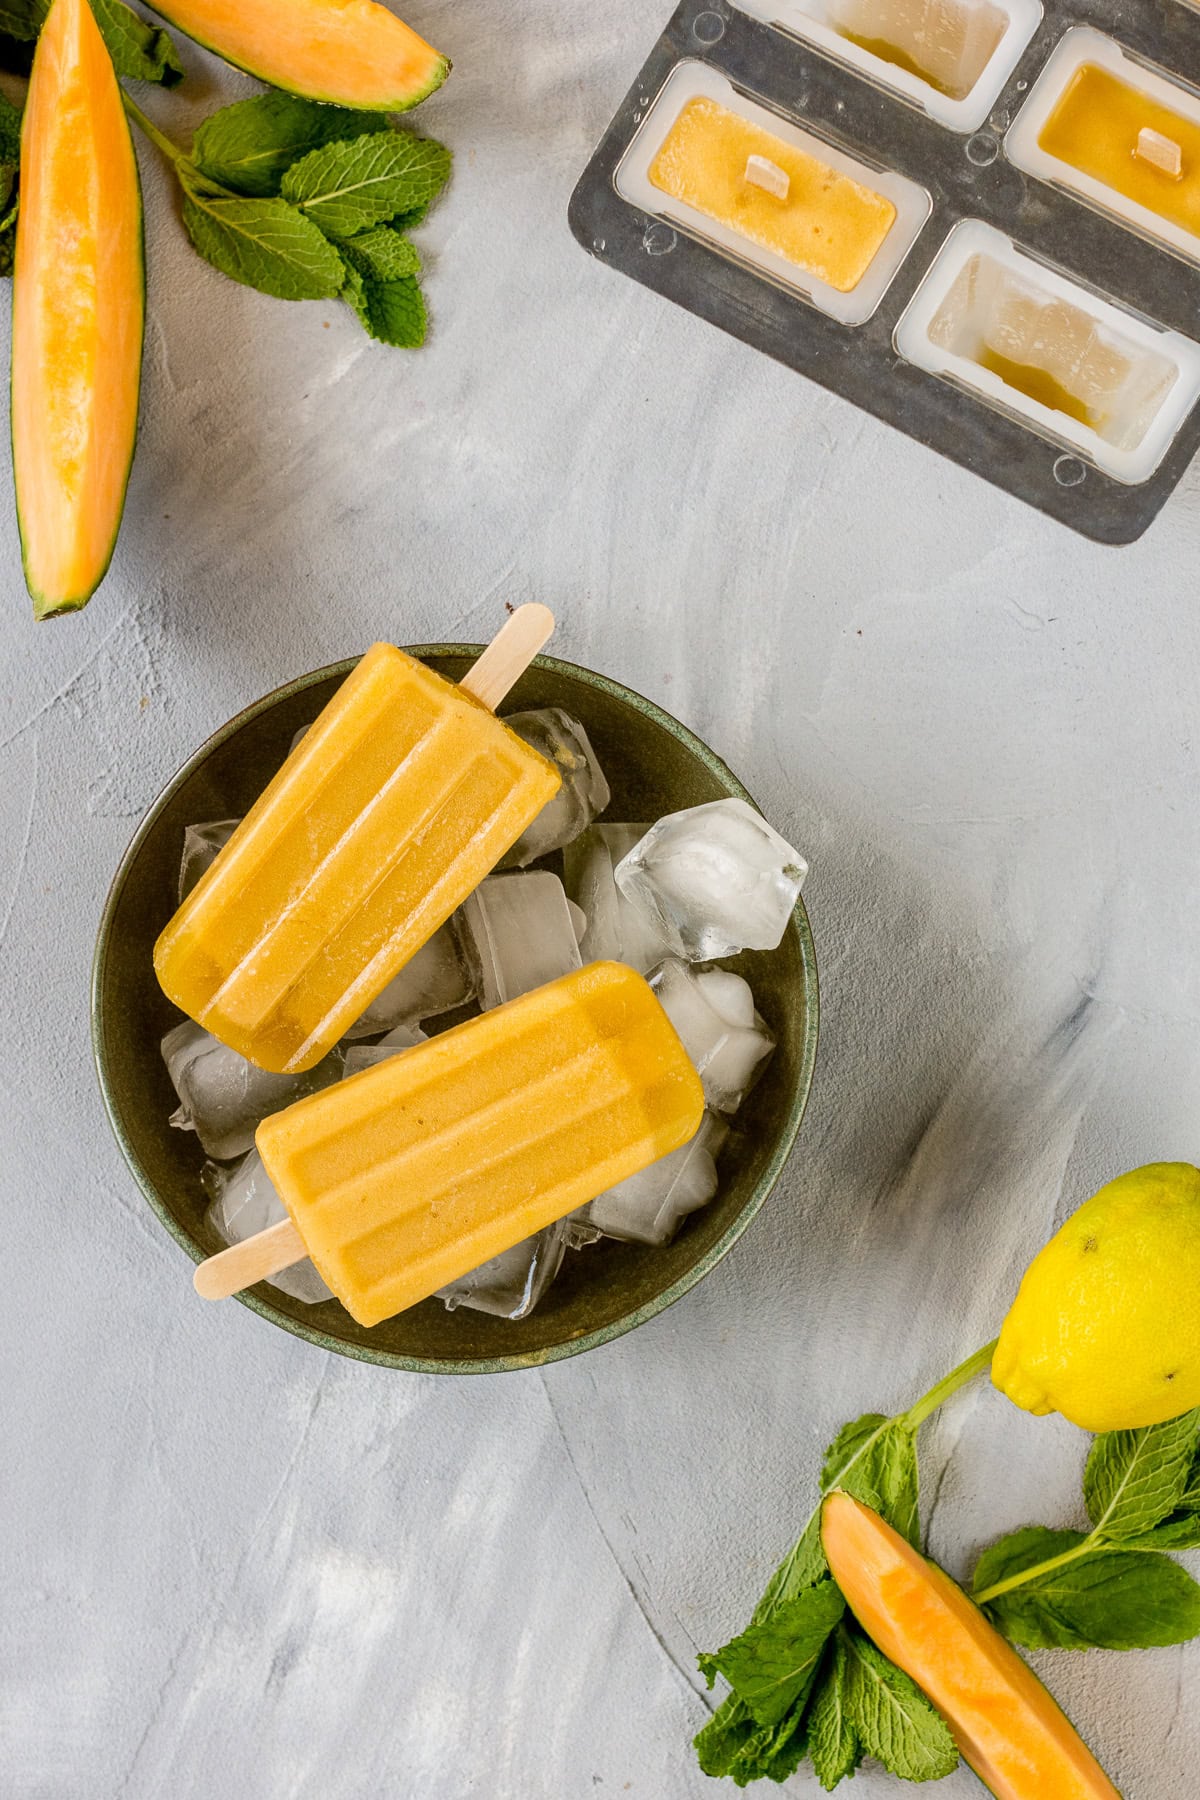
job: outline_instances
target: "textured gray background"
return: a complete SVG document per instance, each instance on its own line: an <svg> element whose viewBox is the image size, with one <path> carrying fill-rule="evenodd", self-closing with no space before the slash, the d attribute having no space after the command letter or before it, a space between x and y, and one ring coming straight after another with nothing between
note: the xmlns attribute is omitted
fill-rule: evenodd
<svg viewBox="0 0 1200 1800"><path fill-rule="evenodd" d="M0 1789L23 1800L409 1799L685 1800L718 1792L693 1769L687 1740L707 1715L693 1656L737 1628L806 1509L819 1450L844 1417L905 1402L991 1333L1023 1263L1063 1210L1115 1171L1155 1157L1200 1158L1196 696L1198 472L1137 548L1095 549L586 259L564 224L569 190L662 20L630 0L470 0L450 10L423 0L412 19L456 58L452 82L420 115L458 154L454 188L422 234L437 332L416 356L370 346L343 308L284 305L234 287L194 259L155 155L145 155L151 308L142 440L114 571L85 616L35 629L27 616L8 506L0 523L6 664L0 765L5 1294L0 1541ZM489 634L507 601L532 596L560 610L559 652L641 687L710 740L812 860L809 900L823 979L822 1049L811 1108L791 1170L757 1224L701 1289L631 1338L540 1374L456 1381L392 1374L327 1357L235 1306L205 1307L190 1294L190 1266L143 1206L108 1134L89 1058L86 997L94 931L110 873L152 795L210 729L280 680L392 634L401 641ZM1031 1422L981 1386L931 1436L932 1542L953 1570L996 1531L1028 1520L1076 1523L1083 1438L1060 1422ZM1200 1651L1050 1657L1044 1671L1131 1800L1182 1800L1196 1791ZM189 88L149 104L179 127L248 85L192 52ZM876 1769L856 1778L858 1800L901 1791ZM950 1800L981 1791L964 1771L939 1790Z"/></svg>

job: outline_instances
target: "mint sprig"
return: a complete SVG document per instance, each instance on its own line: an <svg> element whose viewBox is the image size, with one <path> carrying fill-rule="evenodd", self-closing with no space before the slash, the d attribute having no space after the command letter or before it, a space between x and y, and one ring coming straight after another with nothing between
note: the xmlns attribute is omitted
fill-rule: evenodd
<svg viewBox="0 0 1200 1800"><path fill-rule="evenodd" d="M879 1651L845 1610L821 1547L819 1500L792 1549L773 1575L745 1631L699 1661L711 1687L719 1672L732 1690L694 1741L701 1769L743 1787L758 1779L783 1780L808 1756L821 1787L830 1792L869 1754L907 1781L937 1780L956 1766L957 1752L946 1724L914 1683ZM974 1574L974 1597L997 1627L1022 1647L1131 1649L1177 1643L1200 1634L1200 1588L1167 1551L1200 1547L1200 1409L1162 1426L1096 1437L1083 1475L1089 1533L1025 1526L982 1553ZM821 1497L837 1488L870 1505L916 1547L920 1547L918 1436L922 1424L946 1399L989 1365L994 1346L988 1344L901 1415L866 1414L842 1428L825 1456L819 1482Z"/></svg>
<svg viewBox="0 0 1200 1800"><path fill-rule="evenodd" d="M1028 1526L993 1545L978 1561L974 1596L992 1622L1013 1641L1027 1648L1131 1650L1181 1643L1200 1633L1200 1588L1186 1571L1166 1553L1115 1548L1099 1536Z"/></svg>
<svg viewBox="0 0 1200 1800"><path fill-rule="evenodd" d="M196 251L228 277L281 300L344 298L371 337L396 347L415 348L426 340L427 314L418 276L422 261L404 231L421 219L448 178L452 159L444 146L392 124L352 111L269 92L222 109L205 120L195 134L191 156L184 153L126 96L128 113L170 161L183 190L183 221Z"/></svg>
<svg viewBox="0 0 1200 1800"><path fill-rule="evenodd" d="M974 1598L1006 1635L1026 1647L1137 1649L1181 1643L1200 1633L1200 1586L1165 1552L1200 1547L1200 1490L1195 1483L1200 1410L1159 1426L1100 1435L1093 1443L1084 1474L1084 1499L1093 1528L1088 1534L1025 1526L983 1552L973 1576Z"/></svg>

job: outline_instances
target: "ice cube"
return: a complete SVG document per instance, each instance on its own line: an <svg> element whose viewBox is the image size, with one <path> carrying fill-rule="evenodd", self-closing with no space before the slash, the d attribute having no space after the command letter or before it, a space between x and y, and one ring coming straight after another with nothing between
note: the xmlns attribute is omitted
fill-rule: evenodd
<svg viewBox="0 0 1200 1800"><path fill-rule="evenodd" d="M377 1035L401 1025L413 1025L465 1005L474 997L474 985L452 928L448 923L433 934L374 1000L346 1035L352 1039Z"/></svg>
<svg viewBox="0 0 1200 1800"><path fill-rule="evenodd" d="M669 944L655 919L621 893L614 880L614 867L647 833L649 826L636 824L594 825L564 850L564 869L568 893L586 916L587 924L579 945L583 961L612 960L624 962L646 974L669 953Z"/></svg>
<svg viewBox="0 0 1200 1800"><path fill-rule="evenodd" d="M403 1050L427 1041L426 1034L417 1027L404 1025L396 1028L376 1044L354 1044L346 1050L344 1058L344 1074L347 1078L394 1056Z"/></svg>
<svg viewBox="0 0 1200 1800"><path fill-rule="evenodd" d="M265 1117L341 1079L343 1053L336 1049L313 1068L299 1075L267 1072L229 1048L190 1019L176 1027L162 1039L161 1052L181 1104L169 1120L176 1128L195 1131L208 1156L229 1161L253 1147L255 1130Z"/></svg>
<svg viewBox="0 0 1200 1800"><path fill-rule="evenodd" d="M728 1125L714 1114L707 1111L693 1140L597 1197L575 1217L609 1237L655 1246L670 1242L684 1217L707 1204L717 1193L718 1177L715 1160L728 1135Z"/></svg>
<svg viewBox="0 0 1200 1800"><path fill-rule="evenodd" d="M240 820L230 819L189 825L185 827L183 848L178 883L178 902L182 903L231 837Z"/></svg>
<svg viewBox="0 0 1200 1800"><path fill-rule="evenodd" d="M226 1244L238 1243L286 1219L286 1208L272 1185L257 1151L253 1151L231 1170L209 1163L204 1170L204 1185L212 1197L205 1219ZM316 1304L334 1297L307 1257L267 1278L270 1285L306 1304Z"/></svg>
<svg viewBox="0 0 1200 1800"><path fill-rule="evenodd" d="M748 949L771 949L780 944L807 871L806 861L751 807L740 799L724 799L661 818L617 866L614 877L622 893L657 921L671 954L695 961L709 961Z"/></svg>
<svg viewBox="0 0 1200 1800"><path fill-rule="evenodd" d="M474 973L483 1009L492 1008L582 966L573 920L562 882L550 871L536 870L524 873L512 872L488 877L463 904L457 917L463 949Z"/></svg>
<svg viewBox="0 0 1200 1800"><path fill-rule="evenodd" d="M561 788L530 824L504 860L506 866L524 867L576 838L610 804L610 790L582 724L562 709L552 708L509 715L503 722L557 767L561 777Z"/></svg>
<svg viewBox="0 0 1200 1800"><path fill-rule="evenodd" d="M775 1039L756 1010L751 989L741 977L725 969L698 970L677 959L668 959L648 978L700 1076L708 1107L728 1115L736 1111L775 1047Z"/></svg>
<svg viewBox="0 0 1200 1800"><path fill-rule="evenodd" d="M558 1221L438 1291L448 1311L463 1306L513 1320L527 1317L541 1300L560 1268L567 1242L566 1221Z"/></svg>

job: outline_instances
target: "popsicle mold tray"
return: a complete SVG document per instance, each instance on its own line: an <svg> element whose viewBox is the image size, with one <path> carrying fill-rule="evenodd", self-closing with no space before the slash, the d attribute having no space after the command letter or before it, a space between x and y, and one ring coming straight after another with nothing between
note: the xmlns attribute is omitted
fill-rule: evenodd
<svg viewBox="0 0 1200 1800"><path fill-rule="evenodd" d="M1125 544L1144 533L1200 446L1200 5L1181 0L745 0L682 0L580 179L569 209L573 233L589 252L1096 541Z"/></svg>

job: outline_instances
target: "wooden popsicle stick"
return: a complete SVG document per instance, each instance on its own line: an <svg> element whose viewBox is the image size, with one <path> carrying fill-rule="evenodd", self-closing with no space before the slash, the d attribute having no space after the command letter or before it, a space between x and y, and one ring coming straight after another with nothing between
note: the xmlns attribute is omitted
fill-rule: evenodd
<svg viewBox="0 0 1200 1800"><path fill-rule="evenodd" d="M197 1293L207 1300L217 1300L229 1297L306 1257L308 1253L302 1237L291 1219L288 1218L208 1258L197 1266L194 1276L194 1286Z"/></svg>
<svg viewBox="0 0 1200 1800"><path fill-rule="evenodd" d="M526 603L517 608L459 684L462 689L493 711L515 684L555 630L555 617L548 607L537 603Z"/></svg>

